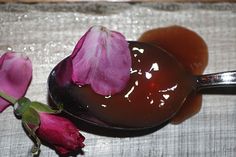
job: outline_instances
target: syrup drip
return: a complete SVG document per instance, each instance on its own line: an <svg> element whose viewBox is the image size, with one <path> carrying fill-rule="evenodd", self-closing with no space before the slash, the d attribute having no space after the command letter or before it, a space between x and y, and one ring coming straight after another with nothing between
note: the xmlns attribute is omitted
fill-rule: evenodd
<svg viewBox="0 0 236 157"><path fill-rule="evenodd" d="M171 27L166 27L154 29L143 33L139 39L139 41L153 44L161 47L166 50L174 56L184 67L189 72L194 75L201 75L207 65L208 61L208 49L206 44L202 38L196 33L186 28L179 26L169 26ZM187 98L181 108L176 115L172 118L171 123L178 124L191 117L200 111L201 107L202 99L202 95L192 92Z"/></svg>

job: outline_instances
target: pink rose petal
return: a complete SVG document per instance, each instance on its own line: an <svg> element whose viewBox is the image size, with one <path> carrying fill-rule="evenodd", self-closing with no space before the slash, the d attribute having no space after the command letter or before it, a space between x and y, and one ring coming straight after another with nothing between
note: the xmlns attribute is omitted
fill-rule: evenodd
<svg viewBox="0 0 236 157"><path fill-rule="evenodd" d="M93 90L97 93L103 95L109 95L114 94L120 92L124 88L128 81L130 76L131 62L131 55L129 50L128 43L123 35L117 32L108 30L104 27L100 27L96 26L89 29L86 33L80 40L77 44L71 56L72 62L72 70L73 68L72 77L72 81L79 85L83 85L90 84Z"/></svg>
<svg viewBox="0 0 236 157"><path fill-rule="evenodd" d="M64 61L59 63L57 68L56 69L56 75L57 75L56 79L57 83L61 86L64 86L71 83L72 67L72 63L70 58L69 58Z"/></svg>
<svg viewBox="0 0 236 157"><path fill-rule="evenodd" d="M30 60L25 56L23 56L17 53L11 52L7 52L0 57L0 91L1 91L17 99L23 96L24 96L32 77L32 65ZM11 104L0 97L0 112L1 112Z"/></svg>

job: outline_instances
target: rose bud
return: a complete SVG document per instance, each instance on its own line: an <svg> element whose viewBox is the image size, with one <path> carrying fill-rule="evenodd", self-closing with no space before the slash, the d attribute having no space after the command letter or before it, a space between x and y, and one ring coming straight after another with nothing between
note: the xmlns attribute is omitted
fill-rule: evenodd
<svg viewBox="0 0 236 157"><path fill-rule="evenodd" d="M14 111L16 115L22 118L22 122L24 127L32 138L35 144L32 150L32 154L38 154L41 143L40 139L45 142L54 147L58 154L62 155L66 155L71 153L80 151L84 146L83 142L85 138L79 132L79 131L73 123L67 119L56 115L62 110L61 105L59 110L53 110L48 106L44 104L37 102L32 102L26 98L20 98L14 106L15 110Z"/></svg>
<svg viewBox="0 0 236 157"><path fill-rule="evenodd" d="M74 84L80 85L84 85L89 84L94 91L99 94L104 95L111 95L120 92L126 85L129 80L130 76L131 62L131 56L127 41L126 41L124 36L120 32L111 31L104 27L100 26L91 27L79 41L76 46L70 58L72 63L72 80Z"/></svg>
<svg viewBox="0 0 236 157"><path fill-rule="evenodd" d="M39 113L40 119L40 123L39 127L36 131L36 135L42 140L54 146L57 151L60 155L64 155L72 152L77 151L84 147L84 146L83 142L85 138L80 134L78 129L75 127L73 123L66 119L62 117L61 117L51 114L41 112Z"/></svg>
<svg viewBox="0 0 236 157"><path fill-rule="evenodd" d="M1 56L0 59L0 92L3 92L10 96L11 96L17 99L20 98L25 95L26 91L27 90L32 77L32 66L31 62L28 57L22 55L17 53L11 52L7 52ZM0 97L0 112L1 112L11 104L10 102Z"/></svg>
<svg viewBox="0 0 236 157"><path fill-rule="evenodd" d="M55 147L55 148L59 154L64 155L76 151L80 150L84 146L83 142L84 138L78 131L76 127L73 123L66 119L57 115L62 109L60 105L58 110L53 110L48 106L44 104L37 102L32 102L27 98L23 97L27 89L32 77L32 66L30 61L27 57L17 54L13 52L6 52L0 59L0 112L4 110L8 106L13 103L14 107L14 112L16 116L22 120L22 124L33 140L35 145L32 150L32 154L38 154L40 149L41 142L40 139Z"/></svg>

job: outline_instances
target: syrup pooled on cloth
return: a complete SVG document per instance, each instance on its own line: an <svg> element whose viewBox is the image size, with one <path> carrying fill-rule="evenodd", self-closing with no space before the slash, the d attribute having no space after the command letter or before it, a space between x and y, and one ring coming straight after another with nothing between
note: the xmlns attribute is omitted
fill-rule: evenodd
<svg viewBox="0 0 236 157"><path fill-rule="evenodd" d="M144 32L139 39L139 41L154 44L152 45L157 45L163 48L173 55L184 67L189 72L194 75L201 75L206 67L208 62L208 49L206 44L204 40L196 33L186 28L179 26L171 26L167 27L159 28ZM194 115L200 111L201 107L202 99L202 95L197 93L193 92L187 98L185 102L181 108L176 115L172 118L171 123L176 124L180 123Z"/></svg>
<svg viewBox="0 0 236 157"><path fill-rule="evenodd" d="M157 46L154 46L150 44L141 42L130 42L128 43L132 61L132 66L130 70L130 78L124 89L117 93L109 95L102 95L93 90L90 84L82 85L77 85L70 80L70 77L60 78L64 71L69 76L71 76L68 66L72 64L69 57L58 64L51 74L53 78L49 78L49 90L52 97L55 102L64 104L65 110L76 116L81 117L86 114L92 115L93 119L97 119L109 125L117 127L134 128L146 128L160 125L173 117L185 101L189 94L190 94L195 90L196 82L195 78L184 68L182 64L175 59L172 55L165 50Z"/></svg>

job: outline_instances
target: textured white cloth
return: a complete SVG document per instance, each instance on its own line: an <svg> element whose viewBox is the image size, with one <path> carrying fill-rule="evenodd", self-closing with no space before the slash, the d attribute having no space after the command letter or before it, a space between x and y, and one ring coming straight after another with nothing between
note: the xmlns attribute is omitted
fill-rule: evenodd
<svg viewBox="0 0 236 157"><path fill-rule="evenodd" d="M72 52L74 46L83 33L92 25L103 25L107 27L121 32L130 40L135 40L145 31L152 28L174 25L181 25L189 28L200 34L205 40L209 48L209 63L205 73L210 73L231 70L236 70L236 4L219 3L217 4L194 4L188 3L184 4L172 3L174 4L140 3L133 4L125 3L66 3L62 4L0 4L0 55L9 49L27 54L31 59L33 63L33 80L27 94L30 99L47 103L47 77L53 67L61 60ZM86 138L84 152L84 157L178 157L236 157L236 95L204 95L202 109L197 115L190 119L179 125L168 125L160 130L144 136L138 137L117 138L95 135L90 133L82 132ZM23 157L30 156L31 142L25 134L19 120L15 119L10 106L6 111L0 114L0 157ZM53 157L58 155L55 152L47 147L42 146L41 157Z"/></svg>

